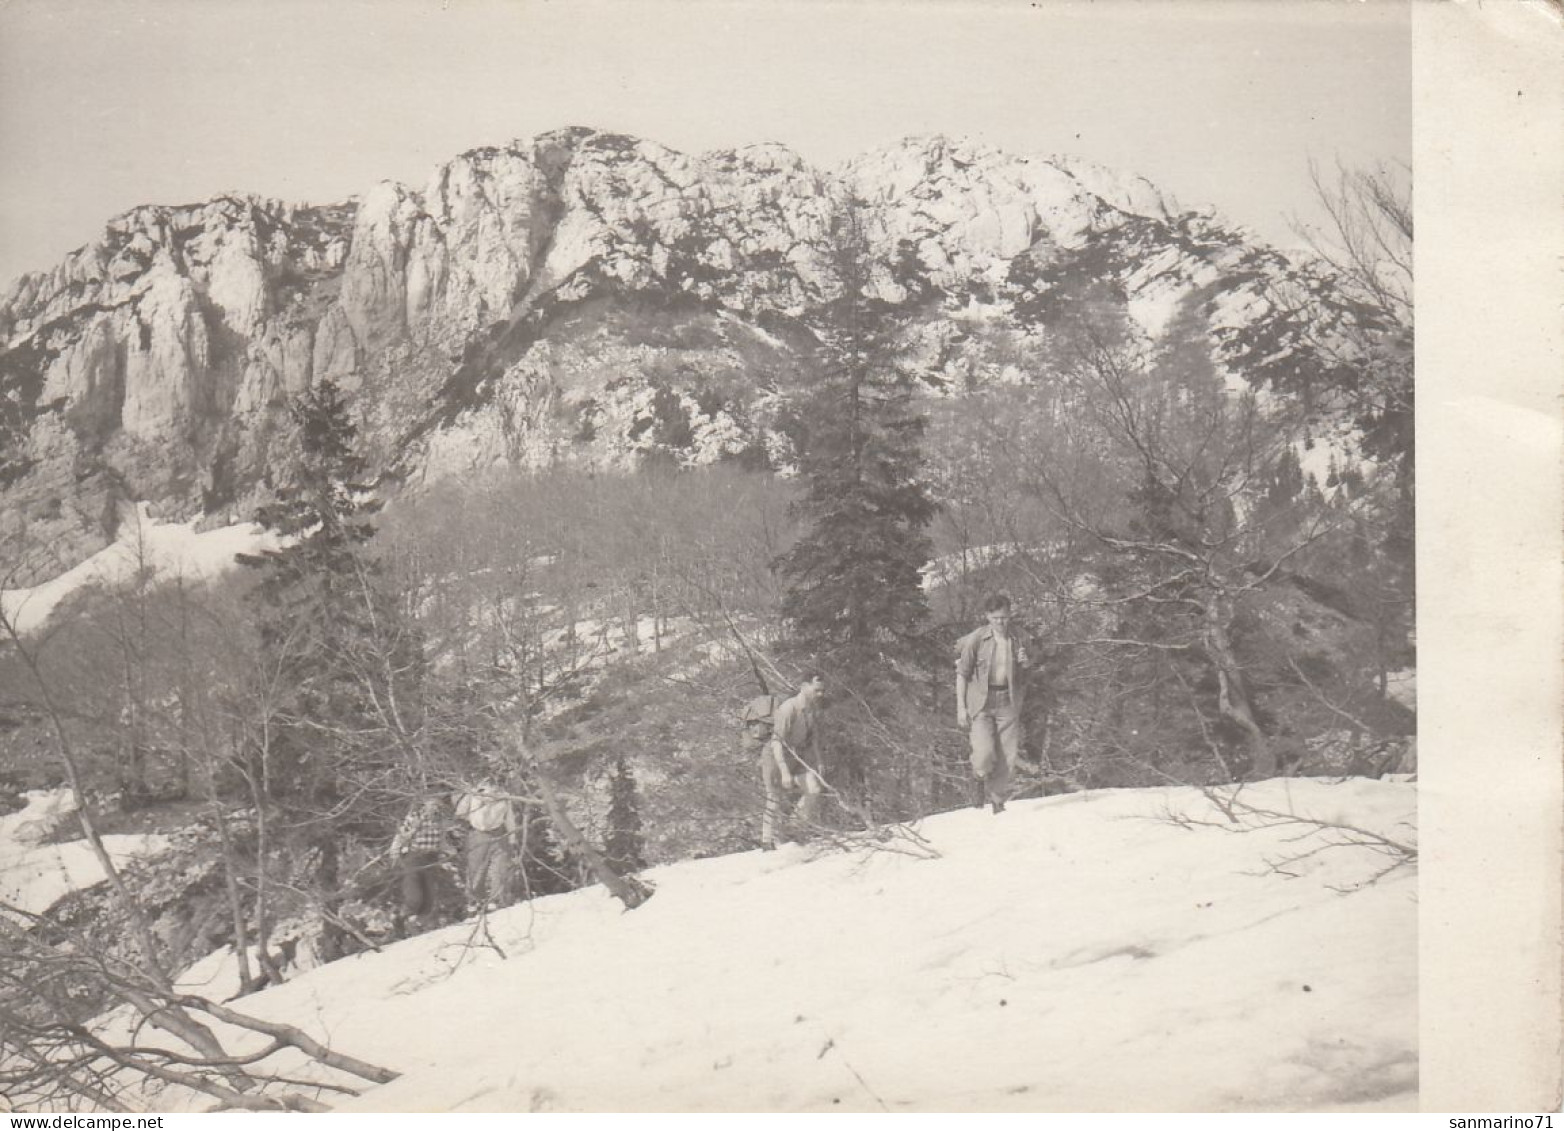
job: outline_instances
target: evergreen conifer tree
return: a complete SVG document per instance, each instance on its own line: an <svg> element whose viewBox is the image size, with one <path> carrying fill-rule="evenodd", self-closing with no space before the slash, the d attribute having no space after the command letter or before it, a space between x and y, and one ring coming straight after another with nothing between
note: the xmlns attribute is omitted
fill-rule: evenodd
<svg viewBox="0 0 1564 1131"><path fill-rule="evenodd" d="M238 556L239 563L257 570L261 576L252 594L262 651L275 675L279 698L270 762L262 776L271 797L331 808L339 792L337 774L341 751L327 751L347 733L362 733L371 723L355 658L374 621L369 601L375 568L364 547L375 531L371 519L378 508L365 481L365 463L356 449L356 432L339 389L329 379L302 394L293 406L300 446L288 480L276 487L274 501L258 510L258 521L283 539L281 548Z"/></svg>
<svg viewBox="0 0 1564 1131"><path fill-rule="evenodd" d="M383 834L405 809L406 797L395 786L400 753L418 726L422 664L419 643L387 591L368 548L378 504L372 497L353 424L338 386L326 379L293 403L299 450L272 502L258 511L259 520L283 539L282 547L237 559L260 574L251 596L268 690L268 718L253 731L266 737L250 751L253 779L259 783L263 803L275 806L293 853L309 855L323 908L339 899L339 866L345 839ZM329 955L341 934L330 929L322 943Z"/></svg>
<svg viewBox="0 0 1564 1131"><path fill-rule="evenodd" d="M640 871L646 867L643 827L639 807L638 792L635 780L621 754L616 759L610 782L610 804L608 816L608 833L605 854L610 865L622 874Z"/></svg>
<svg viewBox="0 0 1564 1131"><path fill-rule="evenodd" d="M787 585L783 608L801 645L831 667L863 674L894 660L919 656L927 609L920 573L932 554L926 529L936 509L918 476L925 416L915 403L912 378L895 365L895 338L903 314L876 289L858 204L850 202L840 216L833 234L841 292L819 309L810 326L820 344L820 369L804 409L799 464L808 487L797 508L808 530L779 563Z"/></svg>
<svg viewBox="0 0 1564 1131"><path fill-rule="evenodd" d="M898 361L898 342L913 302L926 287L906 251L878 267L871 258L859 201L847 201L834 225L836 293L807 320L819 347L813 380L803 404L797 446L805 493L795 506L805 531L777 564L785 586L782 611L804 662L823 671L834 704L826 729L825 778L830 792L857 820L872 821L875 813L924 811L927 746L892 735L881 724L888 718L899 724L915 718L926 701L935 652L921 573L933 554L927 530L936 510L921 475L925 414L917 403L913 377Z"/></svg>

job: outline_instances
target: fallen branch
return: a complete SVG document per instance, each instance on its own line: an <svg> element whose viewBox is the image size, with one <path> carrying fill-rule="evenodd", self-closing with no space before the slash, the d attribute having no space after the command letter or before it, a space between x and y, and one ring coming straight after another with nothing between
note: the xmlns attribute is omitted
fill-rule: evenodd
<svg viewBox="0 0 1564 1131"><path fill-rule="evenodd" d="M1294 829L1294 834L1284 838L1289 843L1301 843L1320 836L1327 838L1324 842L1266 862L1271 872L1294 876L1286 867L1335 849L1359 848L1388 857L1391 863L1367 880L1351 888L1333 888L1340 891L1355 890L1373 883L1401 867L1416 865L1419 847L1411 840L1400 840L1358 825L1263 807L1238 800L1241 785L1224 796L1222 791L1209 787L1201 788L1201 794L1227 818L1225 822L1204 819L1166 809L1161 818L1183 828L1205 827L1240 834L1261 830Z"/></svg>
<svg viewBox="0 0 1564 1131"><path fill-rule="evenodd" d="M611 866L604 855L591 844L568 816L551 780L523 739L517 743L520 758L540 792L543 803L554 828L569 848L587 863L594 875L627 910L634 910L651 898L655 889L635 875L622 875Z"/></svg>
<svg viewBox="0 0 1564 1131"><path fill-rule="evenodd" d="M228 1007L194 995L161 995L172 1004L203 1013L229 1024L272 1037L283 1044L297 1049L323 1065L343 1071L378 1084L388 1083L398 1078L399 1073L335 1051L296 1027L283 1023L268 1021L238 1012Z"/></svg>

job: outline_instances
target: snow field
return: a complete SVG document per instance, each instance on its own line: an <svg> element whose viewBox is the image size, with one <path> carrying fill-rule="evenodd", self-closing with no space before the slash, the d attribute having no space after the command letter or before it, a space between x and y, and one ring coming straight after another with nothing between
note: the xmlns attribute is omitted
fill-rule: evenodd
<svg viewBox="0 0 1564 1131"><path fill-rule="evenodd" d="M927 819L919 830L942 855L930 860L890 851L829 852L803 845L670 865L647 872L657 895L628 914L598 887L540 900L492 915L488 925L502 950L464 947L475 927L462 924L320 968L237 1005L329 1035L333 1047L402 1072L402 1078L334 1106L373 1111L937 1110L941 1111L1414 1110L1416 1106L1416 870L1403 866L1368 884L1388 859L1363 847L1324 848L1321 833L1294 825L1241 832L1169 821L1171 812L1226 823L1195 790L1118 790L1016 802L1000 817L974 808ZM1293 779L1246 787L1243 801L1409 838L1416 797L1411 784ZM210 980L229 959L219 954L190 976Z"/></svg>

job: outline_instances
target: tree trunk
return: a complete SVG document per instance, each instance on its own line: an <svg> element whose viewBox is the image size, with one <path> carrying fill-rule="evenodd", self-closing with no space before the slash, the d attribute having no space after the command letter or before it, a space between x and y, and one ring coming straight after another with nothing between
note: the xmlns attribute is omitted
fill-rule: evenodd
<svg viewBox="0 0 1564 1131"><path fill-rule="evenodd" d="M342 902L340 873L341 869L340 848L336 839L329 831L318 841L319 863L316 884L321 913L321 931L319 937L320 958L325 963L345 956L347 932L341 926L337 911Z"/></svg>
<svg viewBox="0 0 1564 1131"><path fill-rule="evenodd" d="M174 1035L208 1060L222 1062L231 1059L210 1028L195 1019L178 1006L166 1005L160 1006L147 995L123 986L118 986L115 991L154 1026ZM237 1091L246 1091L254 1087L255 1081L237 1067L229 1066L222 1069L222 1074Z"/></svg>
<svg viewBox="0 0 1564 1131"><path fill-rule="evenodd" d="M281 972L270 954L270 932L271 928L267 868L270 843L268 818L268 801L263 784L258 784L248 772L246 776L251 786L252 800L255 807L257 827L255 903L256 943L257 962L261 970L263 980L268 980L272 984L279 984L282 980Z"/></svg>
<svg viewBox="0 0 1564 1131"><path fill-rule="evenodd" d="M210 794L223 855L225 890L232 919L234 944L240 982L239 995L251 993L257 985L250 969L248 923L238 883L240 864L230 829L214 784Z"/></svg>
<svg viewBox="0 0 1564 1131"><path fill-rule="evenodd" d="M561 838L578 859L584 861L597 881L601 883L629 910L633 910L651 897L651 889L633 876L622 876L614 870L603 855L585 837L569 818L550 778L524 743L519 744L522 761L536 785L550 819Z"/></svg>
<svg viewBox="0 0 1564 1131"><path fill-rule="evenodd" d="M1278 767L1268 741L1255 719L1242 671L1233 649L1227 628L1226 599L1218 593L1208 600L1205 610L1205 642L1208 655L1215 666L1218 678L1218 705L1220 713L1243 733L1250 756L1249 777L1256 780L1274 776Z"/></svg>

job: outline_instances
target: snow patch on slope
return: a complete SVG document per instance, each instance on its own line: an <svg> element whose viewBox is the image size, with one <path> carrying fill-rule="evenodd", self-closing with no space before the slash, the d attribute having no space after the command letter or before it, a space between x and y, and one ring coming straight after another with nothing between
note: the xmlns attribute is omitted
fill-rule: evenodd
<svg viewBox="0 0 1564 1131"><path fill-rule="evenodd" d="M12 910L38 915L72 891L89 888L105 881L107 877L87 841L81 840L61 844L45 845L38 843L75 814L75 802L68 790L32 790L23 795L27 803L22 810L0 818L0 906L0 915ZM167 849L167 838L156 834L108 835L102 838L111 859L117 864Z"/></svg>
<svg viewBox="0 0 1564 1131"><path fill-rule="evenodd" d="M209 579L233 567L235 554L277 547L277 538L253 522L198 532L196 522L164 524L153 519L148 503L137 503L131 519L122 523L116 541L66 572L36 587L0 590L0 609L23 636L37 630L65 598L90 585L110 586L130 580L145 568L157 579Z"/></svg>

